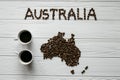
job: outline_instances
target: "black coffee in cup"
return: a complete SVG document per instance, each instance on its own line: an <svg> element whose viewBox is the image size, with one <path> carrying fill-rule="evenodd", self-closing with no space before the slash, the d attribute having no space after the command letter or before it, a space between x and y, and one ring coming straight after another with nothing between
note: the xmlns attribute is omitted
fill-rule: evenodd
<svg viewBox="0 0 120 80"><path fill-rule="evenodd" d="M30 51L25 50L21 52L19 56L22 62L26 63L31 62L32 58L32 55Z"/></svg>
<svg viewBox="0 0 120 80"><path fill-rule="evenodd" d="M19 34L19 38L21 42L26 43L31 41L32 37L31 33L29 31L25 30L21 31Z"/></svg>

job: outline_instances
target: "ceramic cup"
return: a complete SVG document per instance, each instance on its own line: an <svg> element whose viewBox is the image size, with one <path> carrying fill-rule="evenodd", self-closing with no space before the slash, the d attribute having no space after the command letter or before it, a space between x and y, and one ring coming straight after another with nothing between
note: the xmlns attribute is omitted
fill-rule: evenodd
<svg viewBox="0 0 120 80"><path fill-rule="evenodd" d="M31 51L26 49L27 50L21 50L23 51L19 52L18 56L19 60L23 65L27 65L31 63L33 59L33 56Z"/></svg>
<svg viewBox="0 0 120 80"><path fill-rule="evenodd" d="M32 35L30 31L26 30L23 30L19 32L18 35L18 40L21 44L25 45L31 43L32 41Z"/></svg>

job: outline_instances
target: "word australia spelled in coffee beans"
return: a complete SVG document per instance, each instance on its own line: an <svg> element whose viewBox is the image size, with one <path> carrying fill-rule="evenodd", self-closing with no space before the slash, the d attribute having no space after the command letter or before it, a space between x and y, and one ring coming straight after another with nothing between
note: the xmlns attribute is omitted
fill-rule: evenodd
<svg viewBox="0 0 120 80"><path fill-rule="evenodd" d="M25 20L29 18L30 19L36 20L34 19L39 20L50 20L48 19L52 20L50 19L55 20L55 19L60 20L72 20L70 19L75 20L89 20L90 18L96 20L97 20L95 9L92 8L88 9L84 8L80 10L80 8L76 8L75 10L75 8L71 8L66 10L67 9L61 8L60 9L58 8L44 9L34 9L28 8L25 15L25 19L24 17Z"/></svg>
<svg viewBox="0 0 120 80"><path fill-rule="evenodd" d="M63 38L65 34L65 33L58 32L58 35L53 37L48 40L48 43L46 43L42 44L41 48L40 49L42 53L43 51L44 59L49 59L47 58L52 59L53 57L57 57L61 58L61 61L65 61L65 62L67 66L72 66L70 67L74 66L77 66L79 63L79 59L81 55L81 51L75 46L74 35L75 34L71 34L71 38L70 38L67 40Z"/></svg>

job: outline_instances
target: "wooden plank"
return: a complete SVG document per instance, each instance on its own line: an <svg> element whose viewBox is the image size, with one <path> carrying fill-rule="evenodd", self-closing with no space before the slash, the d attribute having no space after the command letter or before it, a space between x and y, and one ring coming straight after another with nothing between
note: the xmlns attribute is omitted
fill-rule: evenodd
<svg viewBox="0 0 120 80"><path fill-rule="evenodd" d="M76 44L79 49L80 47L81 53L82 51L81 56L85 58L87 57L90 58L97 58L95 57L100 58L120 58L120 46L119 48L120 44L120 40L114 39L76 39ZM33 52L34 56L39 57L37 56L43 57L43 53L41 53L40 48L40 46L44 43L46 43L48 39L44 39L34 38L32 42L31 46L22 46L18 41L14 41L14 39L12 38L0 38L0 56L15 56L17 51L18 52L19 52L24 49L29 49Z"/></svg>
<svg viewBox="0 0 120 80"><path fill-rule="evenodd" d="M0 57L0 60L2 65L0 67L0 74L3 75L28 75L49 76L65 76L67 77L72 76L70 72L71 69L74 69L75 71L75 75L77 76L85 76L83 77L88 76L113 76L120 77L120 68L119 70L120 64L119 66L120 62L120 58L103 58L105 59L99 58L80 58L80 65L76 67L71 68L71 67L66 66L64 62L60 62L62 61L58 58L54 58L53 60L44 60L40 57L34 57L33 62L30 66L25 66L20 64L17 58L17 56L12 57L6 56L2 57ZM84 68L87 64L89 67L89 68L84 75L81 74L81 72Z"/></svg>
<svg viewBox="0 0 120 80"><path fill-rule="evenodd" d="M29 6L32 10L35 9L39 10L40 8L44 8L42 9L47 8L47 9L54 8L63 8L63 7L68 10L72 8L77 9L75 8L80 8L81 15L83 18L83 8L86 8L87 9L87 13L88 13L90 8L94 8L97 16L98 20L120 20L119 14L120 12L120 5L119 7L120 2L94 2L86 3L88 2L73 2L75 3L71 2L68 3L60 2L59 3L53 2L48 3L44 2L39 2L35 1L37 2L29 1L30 2L24 1L24 5L23 2L20 1L14 2L9 1L5 2L7 1L3 1L1 2L0 3L0 10L1 8L0 13L1 13L0 20L24 20L24 18L28 7L29 9Z"/></svg>
<svg viewBox="0 0 120 80"><path fill-rule="evenodd" d="M33 1L46 2L120 2L120 0L91 0L93 1L89 0L26 0L29 1ZM27 1L25 0L0 0L1 1Z"/></svg>
<svg viewBox="0 0 120 80"><path fill-rule="evenodd" d="M17 20L19 21L13 20L14 21L9 20L7 21L0 21L0 37L13 38L17 37L18 32L21 30L26 29L30 30L33 36L33 37L40 38L47 38L52 37L52 36L57 34L60 30L60 32L64 32L66 33L66 37L70 37L70 34L73 33L76 35L75 38L102 38L109 39L113 38L116 39L120 39L120 26L119 21L90 21L86 22L82 21L83 22L75 21L30 21L32 20L28 21L20 20L22 21ZM111 23L113 24L110 24Z"/></svg>
<svg viewBox="0 0 120 80"><path fill-rule="evenodd" d="M42 80L119 80L120 78L120 77L80 77L76 78L72 77L61 77L63 78L59 77L46 77L36 76L32 76L20 75L22 76L18 75L20 76L15 75L17 76L11 75L13 76L6 75L8 76L0 76L2 80L9 80L7 79L12 80L20 79L23 80L39 80L37 79Z"/></svg>
<svg viewBox="0 0 120 80"><path fill-rule="evenodd" d="M15 79L20 80L18 79L25 80L39 80L37 79L42 80L119 80L120 78L120 77L67 77L61 76L63 77L59 76L61 77L51 76L37 76L23 75L0 75L0 78L3 80L9 80L7 79L12 80L17 80Z"/></svg>

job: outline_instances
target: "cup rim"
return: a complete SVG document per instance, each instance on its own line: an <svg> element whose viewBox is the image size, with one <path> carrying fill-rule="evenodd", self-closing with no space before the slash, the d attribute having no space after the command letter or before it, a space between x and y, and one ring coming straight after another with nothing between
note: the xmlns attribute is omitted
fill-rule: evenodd
<svg viewBox="0 0 120 80"><path fill-rule="evenodd" d="M21 44L25 45L31 43L32 41L32 35L30 31L25 29L23 30L21 30L18 34L18 40ZM28 31L31 35L31 40L27 42L26 43L21 41L20 38L20 34L25 31Z"/></svg>
<svg viewBox="0 0 120 80"><path fill-rule="evenodd" d="M18 55L19 60L21 64L26 65L30 64L33 60L33 58L32 51L28 50L29 49L25 49L21 51L20 51ZM26 62L22 61L20 57L22 52L23 52L26 51L30 52L30 53L32 56L31 60L28 62Z"/></svg>

